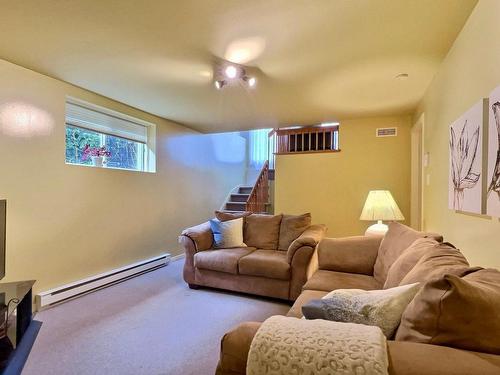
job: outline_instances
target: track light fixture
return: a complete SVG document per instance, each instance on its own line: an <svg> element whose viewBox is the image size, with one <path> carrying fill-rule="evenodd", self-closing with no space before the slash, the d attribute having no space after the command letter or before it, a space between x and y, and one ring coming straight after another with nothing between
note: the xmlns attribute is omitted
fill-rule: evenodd
<svg viewBox="0 0 500 375"><path fill-rule="evenodd" d="M255 77L248 76L244 67L237 65L229 63L226 63L216 66L214 76L215 78L214 83L215 87L219 90L226 86L236 83L241 82L245 83L249 88L255 87L257 82Z"/></svg>

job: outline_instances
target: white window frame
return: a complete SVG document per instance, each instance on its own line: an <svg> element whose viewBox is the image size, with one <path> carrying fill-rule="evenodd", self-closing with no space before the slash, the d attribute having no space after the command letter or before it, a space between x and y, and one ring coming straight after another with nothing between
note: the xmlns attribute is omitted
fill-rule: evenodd
<svg viewBox="0 0 500 375"><path fill-rule="evenodd" d="M66 96L66 104L68 103L77 105L92 111L98 112L132 123L146 127L146 139L143 158L143 169L134 169L104 166L107 169L114 169L125 170L135 172L145 172L156 173L156 124L139 119L101 106L93 104L71 96ZM85 129L101 134L101 144L104 144L104 138L107 134L86 126L79 124L74 124L67 121L66 111L65 114L65 131L67 126L79 127ZM90 165L70 163L66 162L69 165L75 165L88 166ZM120 137L119 135L109 134L112 136Z"/></svg>

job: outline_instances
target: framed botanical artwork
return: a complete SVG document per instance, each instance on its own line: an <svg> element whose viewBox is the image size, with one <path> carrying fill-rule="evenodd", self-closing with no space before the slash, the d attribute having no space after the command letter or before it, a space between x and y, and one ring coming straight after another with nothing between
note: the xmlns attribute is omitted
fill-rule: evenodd
<svg viewBox="0 0 500 375"><path fill-rule="evenodd" d="M450 135L449 144L450 160L449 183L449 208L454 210L479 214L482 214L482 147L484 103L482 99L450 125Z"/></svg>
<svg viewBox="0 0 500 375"><path fill-rule="evenodd" d="M488 152L486 202L487 214L491 216L500 217L500 86L490 93L489 100L489 116L488 139Z"/></svg>

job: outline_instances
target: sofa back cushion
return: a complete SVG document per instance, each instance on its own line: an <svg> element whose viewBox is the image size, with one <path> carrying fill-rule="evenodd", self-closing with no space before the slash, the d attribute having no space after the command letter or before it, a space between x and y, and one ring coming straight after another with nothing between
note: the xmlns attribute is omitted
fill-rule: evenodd
<svg viewBox="0 0 500 375"><path fill-rule="evenodd" d="M311 224L311 214L307 213L302 215L288 215L284 214L281 221L279 235L279 242L278 249L286 251L289 247L291 243L301 235Z"/></svg>
<svg viewBox="0 0 500 375"><path fill-rule="evenodd" d="M462 276L465 271L469 270L469 264L467 260L459 250L449 243L440 243L435 246L433 251L423 254L416 264L401 280L400 285L418 282L426 282L443 276L447 274Z"/></svg>
<svg viewBox="0 0 500 375"><path fill-rule="evenodd" d="M266 249L275 250L278 248L279 234L282 215L253 214L245 217L244 228L244 241L247 246L255 247L259 249Z"/></svg>
<svg viewBox="0 0 500 375"><path fill-rule="evenodd" d="M251 215L252 213L248 211L236 212L235 213L229 212L219 211L215 211L215 216L219 221L223 222L240 218L244 218L247 216Z"/></svg>
<svg viewBox="0 0 500 375"><path fill-rule="evenodd" d="M384 285L384 289L395 287L401 284L401 282L408 272L414 268L423 255L433 252L439 244L438 242L430 238L420 238L415 241L406 249L402 253L394 262L390 267Z"/></svg>
<svg viewBox="0 0 500 375"><path fill-rule="evenodd" d="M393 222L389 224L389 228L380 245L376 261L374 267L374 277L379 283L384 284L390 267L402 253L406 249L417 239L428 237L441 241L442 237L438 235L430 234L416 231L409 227L397 222Z"/></svg>
<svg viewBox="0 0 500 375"><path fill-rule="evenodd" d="M441 278L426 283L422 289L408 306L403 314L401 323L396 335L396 340L403 341L410 341L448 346L468 350L496 354L500 354L500 319L498 319L500 308L500 271L492 269L481 269L474 272L472 268L470 273L461 278L454 275L446 275Z"/></svg>

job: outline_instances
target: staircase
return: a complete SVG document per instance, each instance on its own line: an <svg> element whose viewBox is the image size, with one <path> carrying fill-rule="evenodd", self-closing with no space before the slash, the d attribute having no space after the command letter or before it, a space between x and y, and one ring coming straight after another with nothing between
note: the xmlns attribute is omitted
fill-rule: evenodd
<svg viewBox="0 0 500 375"><path fill-rule="evenodd" d="M230 194L229 199L224 206L224 210L227 212L239 212L246 211L246 203L248 199L253 188L252 186L241 186L236 189L236 192Z"/></svg>
<svg viewBox="0 0 500 375"><path fill-rule="evenodd" d="M222 210L228 212L237 212L248 211L256 213L268 213L268 209L270 205L269 200L269 163L266 161L256 181L254 186L240 186L234 189L230 194L227 200L223 205Z"/></svg>

